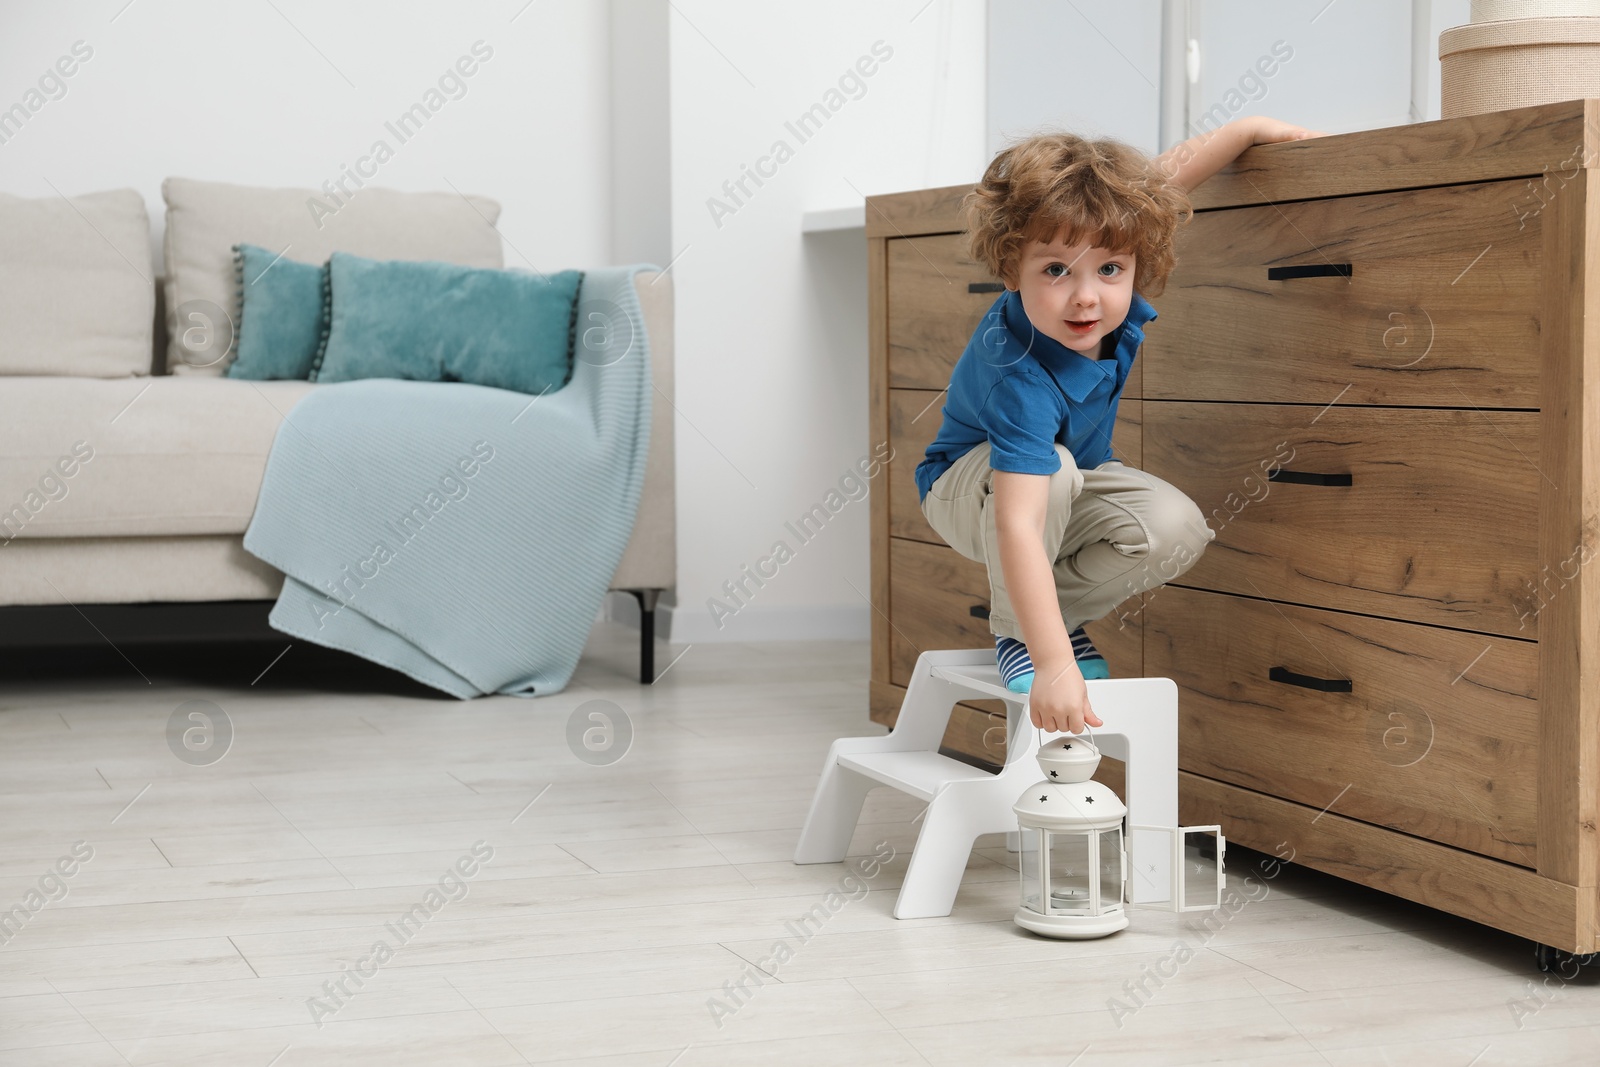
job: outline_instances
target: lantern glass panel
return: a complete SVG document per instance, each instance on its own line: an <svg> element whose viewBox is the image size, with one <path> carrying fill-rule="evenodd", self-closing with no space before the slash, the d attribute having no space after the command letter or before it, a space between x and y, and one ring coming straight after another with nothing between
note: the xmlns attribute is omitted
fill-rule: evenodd
<svg viewBox="0 0 1600 1067"><path fill-rule="evenodd" d="M1018 854L1021 888L1021 898L1023 906L1042 915L1046 911L1041 902L1042 888L1041 859L1041 842L1044 831L1037 829L1023 829L1020 833L1020 850Z"/></svg>
<svg viewBox="0 0 1600 1067"><path fill-rule="evenodd" d="M1218 842L1216 833L1208 830L1184 830L1183 835L1183 899L1186 909L1201 906L1221 906Z"/></svg>
<svg viewBox="0 0 1600 1067"><path fill-rule="evenodd" d="M1049 845L1050 901L1052 913L1083 914L1097 914L1090 900L1090 844L1094 836L1092 832L1082 831L1067 833L1049 833Z"/></svg>
<svg viewBox="0 0 1600 1067"><path fill-rule="evenodd" d="M1121 904L1123 899L1123 843L1121 827L1110 828L1097 834L1100 872L1099 877L1102 910L1112 909Z"/></svg>

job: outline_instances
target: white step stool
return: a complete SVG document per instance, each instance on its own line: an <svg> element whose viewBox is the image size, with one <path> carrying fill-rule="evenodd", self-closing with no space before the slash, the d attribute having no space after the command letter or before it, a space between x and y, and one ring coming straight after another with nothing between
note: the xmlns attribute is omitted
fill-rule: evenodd
<svg viewBox="0 0 1600 1067"><path fill-rule="evenodd" d="M982 834L1018 831L1013 807L1023 790L1041 777L1035 757L1041 738L1029 718L1028 695L1009 692L1002 683L992 649L927 651L920 654L894 729L887 736L844 738L833 741L794 858L798 864L840 862L845 858L868 791L885 785L930 803L894 910L896 919L949 915L975 840ZM1102 753L1126 761L1127 824L1177 827L1177 686L1168 678L1088 679L1089 702L1105 725L1093 731ZM1003 770L993 774L938 753L954 704L967 699L1001 699L1007 705L1007 752ZM1146 831L1129 831L1130 862L1138 856L1129 898L1137 904L1171 899L1171 843L1157 834L1140 842Z"/></svg>

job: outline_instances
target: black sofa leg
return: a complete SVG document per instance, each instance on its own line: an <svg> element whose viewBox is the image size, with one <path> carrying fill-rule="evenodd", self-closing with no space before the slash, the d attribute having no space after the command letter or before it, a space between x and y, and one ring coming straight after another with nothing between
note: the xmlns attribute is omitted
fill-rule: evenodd
<svg viewBox="0 0 1600 1067"><path fill-rule="evenodd" d="M640 684L653 684L655 676L654 669L654 626L657 601L661 590L657 589L649 589L635 590L626 590L639 602L641 619L640 674Z"/></svg>

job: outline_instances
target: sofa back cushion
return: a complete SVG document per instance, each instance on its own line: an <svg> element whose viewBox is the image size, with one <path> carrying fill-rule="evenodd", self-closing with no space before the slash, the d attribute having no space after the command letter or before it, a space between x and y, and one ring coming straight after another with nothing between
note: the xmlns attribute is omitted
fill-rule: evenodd
<svg viewBox="0 0 1600 1067"><path fill-rule="evenodd" d="M150 225L143 198L136 190L124 189L71 197L23 198L0 193L0 375L51 375L109 378L149 374L154 308L154 274L150 260Z"/></svg>
<svg viewBox="0 0 1600 1067"><path fill-rule="evenodd" d="M300 263L323 264L335 249L375 259L436 260L469 267L503 267L502 241L495 227L501 208L495 200L449 192L405 192L368 186L337 197L316 189L264 188L169 177L161 185L166 206L165 257L165 322L168 334L167 369L174 374L222 375L235 351L233 340L241 314L232 246L242 243L255 244Z"/></svg>

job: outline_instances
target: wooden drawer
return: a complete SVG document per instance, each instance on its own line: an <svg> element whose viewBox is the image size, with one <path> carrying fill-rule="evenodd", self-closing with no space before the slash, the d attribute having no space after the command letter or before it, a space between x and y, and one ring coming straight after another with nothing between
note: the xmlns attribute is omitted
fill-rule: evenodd
<svg viewBox="0 0 1600 1067"><path fill-rule="evenodd" d="M983 316L1002 292L998 281L967 254L965 233L891 239L887 244L888 362L890 388L946 389L955 364Z"/></svg>
<svg viewBox="0 0 1600 1067"><path fill-rule="evenodd" d="M927 447L937 434L941 424L944 394L926 390L892 390L888 390L890 439L894 458L888 468L889 534L943 545L943 541L927 522L921 511L915 477L915 467L924 459ZM1127 465L1142 469L1142 423L1141 402L1124 397L1119 403L1112 439L1113 455Z"/></svg>
<svg viewBox="0 0 1600 1067"><path fill-rule="evenodd" d="M956 233L894 239L887 242L887 362L890 388L946 390L956 363L984 315L1001 294L1000 283L966 252L966 235ZM1142 368L1138 358L1123 391L1124 398L1141 396Z"/></svg>
<svg viewBox="0 0 1600 1067"><path fill-rule="evenodd" d="M988 627L989 587L985 565L965 558L950 547L899 538L889 538L889 568L891 636L891 683L902 687L908 685L919 653L929 650L994 647L994 639ZM1141 677L1143 660L1139 599L1131 598L1105 618L1086 625L1085 630L1105 658L1113 677Z"/></svg>
<svg viewBox="0 0 1600 1067"><path fill-rule="evenodd" d="M1536 867L1536 799L1538 772L1537 644L1167 586L1146 595L1146 674L1170 677L1180 686L1180 765L1184 770L1526 866ZM1349 691L1318 691L1315 680L1344 684Z"/></svg>
<svg viewBox="0 0 1600 1067"><path fill-rule="evenodd" d="M1520 936L1580 953L1595 951L1595 887L1566 884L1525 867L1334 814L1319 814L1320 804L1313 808L1187 772L1179 772L1179 820L1182 825L1220 823L1230 847L1236 844L1276 856L1293 856L1294 863Z"/></svg>
<svg viewBox="0 0 1600 1067"><path fill-rule="evenodd" d="M1529 412L1331 407L1323 410L1294 406L1146 401L1143 405L1145 470L1176 485L1199 505L1216 537L1178 584L1523 638L1536 638L1540 469L1539 413ZM1349 485L1265 480L1274 471L1280 480L1292 472L1309 476L1348 475Z"/></svg>
<svg viewBox="0 0 1600 1067"><path fill-rule="evenodd" d="M939 544L945 543L931 528L921 512L914 468L925 459L926 448L938 433L942 420L942 410L945 394L931 390L888 389L889 436L894 458L888 466L887 479L889 534L895 537L909 538Z"/></svg>
<svg viewBox="0 0 1600 1067"><path fill-rule="evenodd" d="M1542 215L1520 222L1513 205L1527 200L1526 181L1505 181L1200 212L1179 235L1179 268L1160 299L1143 353L1150 384L1143 398L1301 403L1539 408ZM1275 277L1286 268L1331 270L1348 264L1350 275Z"/></svg>

